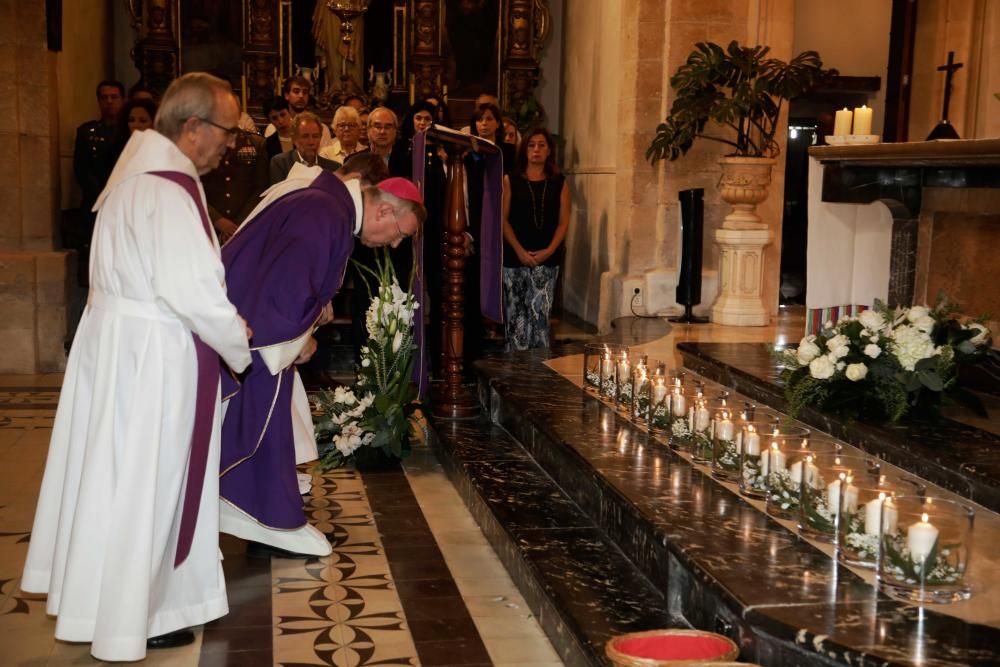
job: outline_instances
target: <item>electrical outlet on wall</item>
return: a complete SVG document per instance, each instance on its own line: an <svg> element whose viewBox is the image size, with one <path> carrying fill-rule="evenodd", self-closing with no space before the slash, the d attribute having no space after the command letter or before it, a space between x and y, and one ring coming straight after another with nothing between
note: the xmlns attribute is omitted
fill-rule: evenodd
<svg viewBox="0 0 1000 667"><path fill-rule="evenodd" d="M644 296L640 287L635 287L633 291L633 299L632 304L636 307L640 307L644 305Z"/></svg>

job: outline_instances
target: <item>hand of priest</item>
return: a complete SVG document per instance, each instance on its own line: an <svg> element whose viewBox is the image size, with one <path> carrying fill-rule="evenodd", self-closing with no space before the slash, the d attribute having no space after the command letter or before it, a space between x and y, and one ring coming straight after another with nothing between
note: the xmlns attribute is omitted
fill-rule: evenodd
<svg viewBox="0 0 1000 667"><path fill-rule="evenodd" d="M310 360L316 351L317 347L317 340L311 336L306 342L302 350L294 363L298 365L304 364Z"/></svg>
<svg viewBox="0 0 1000 667"><path fill-rule="evenodd" d="M240 316L240 320L243 325L245 329L246 336L248 340L252 339L253 333L251 328L246 321L246 320L241 317Z"/></svg>
<svg viewBox="0 0 1000 667"><path fill-rule="evenodd" d="M218 235L220 243L224 243L235 234L238 228L238 225L230 219L222 217L215 221L215 225Z"/></svg>
<svg viewBox="0 0 1000 667"><path fill-rule="evenodd" d="M334 317L332 302L325 304L316 322L316 326L322 326L332 321Z"/></svg>

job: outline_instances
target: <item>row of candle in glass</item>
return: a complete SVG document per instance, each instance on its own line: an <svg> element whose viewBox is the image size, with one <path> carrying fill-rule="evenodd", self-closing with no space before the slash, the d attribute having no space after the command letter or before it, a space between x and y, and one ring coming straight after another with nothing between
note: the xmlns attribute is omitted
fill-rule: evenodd
<svg viewBox="0 0 1000 667"><path fill-rule="evenodd" d="M777 413L747 404L737 410L726 391L710 399L700 384L684 386L683 374L667 377L664 365L640 357L631 362L624 346L601 345L584 356L584 387L610 400L633 421L646 424L654 431L668 431L670 447L688 453L695 462L710 465L715 478L737 483L742 495L765 500L766 512L779 518L796 521L801 531L809 537L836 545L839 559L852 565L878 569L880 586L887 592L917 602L946 602L969 597L968 566L974 510L952 500L930 499L911 483L893 479L881 473L877 459L842 454L842 446L832 440L811 438L807 428L781 425Z"/></svg>

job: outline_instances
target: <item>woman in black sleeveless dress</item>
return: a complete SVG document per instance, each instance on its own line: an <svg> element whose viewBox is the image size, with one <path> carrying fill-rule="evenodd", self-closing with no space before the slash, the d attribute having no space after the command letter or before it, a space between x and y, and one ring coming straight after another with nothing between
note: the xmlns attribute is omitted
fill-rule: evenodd
<svg viewBox="0 0 1000 667"><path fill-rule="evenodd" d="M549 318L569 220L569 188L564 176L560 174L554 160L555 146L551 134L546 129L534 129L525 134L518 150L516 164L509 177L509 185L504 194L504 267L503 271L506 347L509 351L549 346Z"/></svg>

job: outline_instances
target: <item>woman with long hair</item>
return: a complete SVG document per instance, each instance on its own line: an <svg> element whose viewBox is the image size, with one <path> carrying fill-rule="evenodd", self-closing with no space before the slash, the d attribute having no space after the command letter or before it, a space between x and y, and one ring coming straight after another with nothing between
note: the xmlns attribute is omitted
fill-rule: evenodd
<svg viewBox="0 0 1000 667"><path fill-rule="evenodd" d="M134 131L143 131L152 128L157 110L157 104L149 99L139 98L130 101L125 105L119 118L121 126L121 135L127 140Z"/></svg>
<svg viewBox="0 0 1000 667"><path fill-rule="evenodd" d="M549 346L549 319L569 221L569 186L555 163L555 145L551 134L542 128L527 131L518 150L516 165L509 177L509 184L504 193L504 267L503 271L506 351L512 351Z"/></svg>

